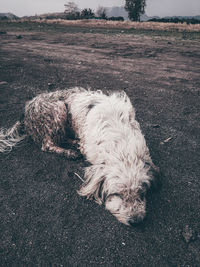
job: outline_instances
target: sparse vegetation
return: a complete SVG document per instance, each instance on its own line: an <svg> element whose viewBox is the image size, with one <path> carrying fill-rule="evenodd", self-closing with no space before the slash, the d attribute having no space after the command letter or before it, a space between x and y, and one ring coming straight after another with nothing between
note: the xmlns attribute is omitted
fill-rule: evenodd
<svg viewBox="0 0 200 267"><path fill-rule="evenodd" d="M200 32L200 24L175 23L149 22L142 22L120 21L98 20L92 19L94 20L66 20L56 19L48 20L44 19L40 20L39 19L37 20L33 20L33 22L41 23L46 24L54 24L66 26L74 26L85 27L100 28L104 28L127 29L132 30L130 29L139 30L160 31L184 32ZM22 22L27 20L21 20L21 22Z"/></svg>
<svg viewBox="0 0 200 267"><path fill-rule="evenodd" d="M89 9L86 8L82 10L80 14L80 18L83 19L93 19L95 16L94 11L93 13L92 9L89 8Z"/></svg>
<svg viewBox="0 0 200 267"><path fill-rule="evenodd" d="M105 7L99 6L96 12L97 17L100 19L107 19L107 11Z"/></svg>

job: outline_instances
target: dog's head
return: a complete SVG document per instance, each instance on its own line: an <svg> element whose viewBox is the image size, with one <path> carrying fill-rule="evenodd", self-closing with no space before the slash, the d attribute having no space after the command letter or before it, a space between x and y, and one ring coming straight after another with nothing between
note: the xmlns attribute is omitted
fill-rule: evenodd
<svg viewBox="0 0 200 267"><path fill-rule="evenodd" d="M105 180L103 189L104 195L105 205L106 209L112 213L119 221L127 225L131 225L132 226L138 223L142 222L146 215L146 195L150 188L154 189L158 188L160 179L159 170L153 163L150 164L145 162L144 164L141 164L141 168L130 169L130 172L127 172L127 178L123 179L111 179ZM125 171L122 172L125 173Z"/></svg>
<svg viewBox="0 0 200 267"><path fill-rule="evenodd" d="M97 166L93 165L86 168L86 176L87 180L79 192L80 195L85 196L89 198L94 198L98 204L104 203L107 210L112 214L121 222L127 225L134 225L140 222L145 218L146 212L146 193L149 188L151 183L153 180L153 174L149 167L145 167L145 171L139 173L144 177L139 184L135 179L122 179L118 176L117 178L113 172L107 172L107 167L103 165L99 165Z"/></svg>
<svg viewBox="0 0 200 267"><path fill-rule="evenodd" d="M124 188L123 190L116 193L113 193L107 196L105 201L105 205L106 209L112 213L119 221L127 225L133 225L138 223L142 221L144 218L146 214L146 199L145 197L146 189L142 188L134 190L131 190L125 187Z"/></svg>

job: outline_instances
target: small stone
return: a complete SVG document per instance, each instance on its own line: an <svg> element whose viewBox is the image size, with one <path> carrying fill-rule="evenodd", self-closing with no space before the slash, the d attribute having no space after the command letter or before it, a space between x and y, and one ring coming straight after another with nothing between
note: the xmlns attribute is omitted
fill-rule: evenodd
<svg viewBox="0 0 200 267"><path fill-rule="evenodd" d="M0 81L0 85L6 85L8 83L5 81Z"/></svg>
<svg viewBox="0 0 200 267"><path fill-rule="evenodd" d="M186 225L182 233L183 236L186 243L190 243L190 242L195 240L196 238L196 233L188 226L190 225Z"/></svg>
<svg viewBox="0 0 200 267"><path fill-rule="evenodd" d="M170 137L164 140L165 141L160 142L161 145L165 145L163 144L167 143L173 139L174 138Z"/></svg>
<svg viewBox="0 0 200 267"><path fill-rule="evenodd" d="M160 128L160 125L159 124L155 124L151 127L156 128Z"/></svg>
<svg viewBox="0 0 200 267"><path fill-rule="evenodd" d="M48 83L49 90L50 89L52 89L54 85L53 83Z"/></svg>

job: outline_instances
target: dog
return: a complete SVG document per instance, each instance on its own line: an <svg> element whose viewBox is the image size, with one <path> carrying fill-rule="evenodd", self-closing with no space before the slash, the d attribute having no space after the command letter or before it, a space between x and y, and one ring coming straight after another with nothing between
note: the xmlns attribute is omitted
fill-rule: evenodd
<svg viewBox="0 0 200 267"><path fill-rule="evenodd" d="M78 192L81 196L85 196L90 199L94 199L99 204L105 203L105 208L109 211L122 223L128 225L134 225L140 222L145 218L146 212L146 192L154 178L153 173L159 171L152 161L144 136L141 131L139 123L135 120L135 111L127 94L123 91L110 93L106 94L101 91L92 91L77 87L76 88L48 93L42 93L26 103L25 108L24 117L8 130L2 129L0 133L0 152L5 152L10 150L27 136L30 136L36 143L40 144L42 150L65 155L68 159L76 159L81 153L91 165L85 168L84 182ZM67 142L70 144L78 144L80 152L74 149L61 147L62 142Z"/></svg>

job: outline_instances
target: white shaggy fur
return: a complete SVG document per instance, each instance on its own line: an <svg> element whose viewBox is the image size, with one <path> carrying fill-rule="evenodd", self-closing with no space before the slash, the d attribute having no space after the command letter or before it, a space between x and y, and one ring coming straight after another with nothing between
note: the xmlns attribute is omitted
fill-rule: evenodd
<svg viewBox="0 0 200 267"><path fill-rule="evenodd" d="M11 148L16 145L24 139L25 135L20 135L19 132L20 123L18 120L10 129L6 129L2 128L0 130L0 152L9 152L13 149Z"/></svg>
<svg viewBox="0 0 200 267"><path fill-rule="evenodd" d="M128 225L136 223L140 221L145 217L146 211L146 206L145 193L153 178L150 168L157 169L152 162L144 137L140 129L139 123L135 120L135 111L128 97L125 92L115 92L107 95L99 91L89 91L82 88L75 88L70 90L58 91L51 93L41 94L26 104L24 124L26 132L37 142L41 141L43 150L48 149L61 154L64 150L55 146L55 141L51 135L52 128L58 128L57 133L62 131L62 137L68 135L65 131L65 124L69 113L71 117L71 124L70 126L74 133L75 137L79 139L79 144L81 152L92 165L85 169L85 181L79 191L80 195L95 199L98 204L105 203L105 207L121 222ZM46 129L43 129L44 119L49 112L54 121L46 120ZM3 139L0 135L0 151L4 151L6 147L1 145Z"/></svg>
<svg viewBox="0 0 200 267"><path fill-rule="evenodd" d="M92 166L86 168L85 175L86 180L79 192L81 196L94 197L96 201L100 204L105 200L105 207L123 223L128 224L137 222L143 219L145 215L146 202L144 198L145 189L150 185L151 176L149 171L151 166L155 168L151 160L145 140L138 123L135 119L135 112L131 103L125 92L117 92L107 96L101 93L101 92L84 93L76 96L71 103L71 108L72 120L75 124L74 128L78 129L78 135L80 139L80 149ZM89 104L94 104L94 107L88 112L87 117L84 112ZM85 106L79 105L85 101Z"/></svg>

